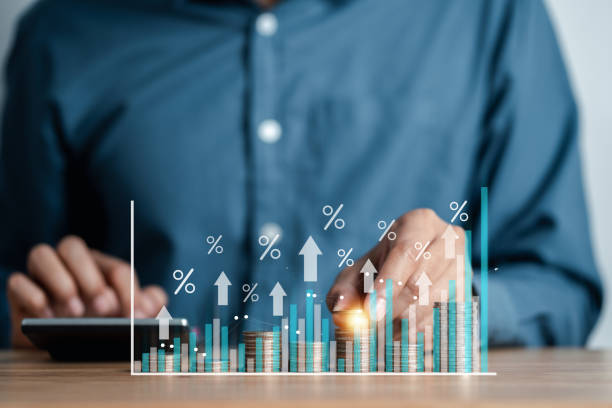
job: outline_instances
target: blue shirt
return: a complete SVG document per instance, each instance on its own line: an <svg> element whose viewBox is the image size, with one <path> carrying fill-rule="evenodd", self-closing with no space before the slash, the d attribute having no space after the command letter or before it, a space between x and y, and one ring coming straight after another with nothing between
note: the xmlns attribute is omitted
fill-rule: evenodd
<svg viewBox="0 0 612 408"><path fill-rule="evenodd" d="M551 25L541 1L286 0L270 10L274 19L257 20L263 11L249 1L139 0L56 0L39 2L21 21L7 70L7 98L2 127L0 257L3 278L12 270L24 270L27 250L40 241L54 245L67 233L79 234L92 246L129 260L130 240L130 199L135 201L135 263L141 282L163 284L170 293L169 311L201 326L214 316L231 325L234 315L250 315L245 327L264 329L274 322L270 292L277 281L286 289L285 316L291 303L298 303L302 317L305 289L313 289L322 301L339 270L338 249L352 250L354 260L378 242L378 220L390 220L418 207L430 207L449 222L451 201L468 201L469 220L461 226L474 232L475 291L479 290L480 186L490 187L490 344L583 345L599 314L602 292L591 250L581 177L577 130L577 110ZM307 237L312 235L321 251L317 283L303 282L303 259L298 254ZM172 294L178 284L171 272L194 268L195 294ZM278 260L262 256L261 233L280 232ZM217 306L217 288L213 285L222 270L230 278L229 306ZM323 205L340 206L345 228L324 227ZM221 236L223 254L208 253L207 236ZM256 283L259 302L244 301L243 285ZM7 305L3 302L2 321L8 326Z"/></svg>

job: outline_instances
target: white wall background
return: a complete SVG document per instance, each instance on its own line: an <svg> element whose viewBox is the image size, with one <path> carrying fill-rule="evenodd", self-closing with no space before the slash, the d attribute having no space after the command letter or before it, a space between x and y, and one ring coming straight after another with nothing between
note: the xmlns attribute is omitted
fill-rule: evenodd
<svg viewBox="0 0 612 408"><path fill-rule="evenodd" d="M609 156L612 152L612 75L612 0L547 0L549 11L556 25L559 39L563 49L575 92L581 111L581 129L584 176L591 214L591 228L595 252L602 277L607 290L604 308L599 324L590 340L591 347L612 347L612 303L609 298L612 288L612 208L612 184L610 177L612 170L612 160Z"/></svg>
<svg viewBox="0 0 612 408"><path fill-rule="evenodd" d="M591 225L595 252L603 279L608 293L612 293L612 183L609 179L612 172L612 121L612 25L612 0L545 0L555 24L581 110L581 122L583 163L587 194L591 213ZM0 59L3 61L11 41L14 24L20 13L34 1L30 0L0 0ZM607 297L604 310L598 326L590 340L590 347L612 347L612 303ZM0 87L0 98L3 98L3 83Z"/></svg>

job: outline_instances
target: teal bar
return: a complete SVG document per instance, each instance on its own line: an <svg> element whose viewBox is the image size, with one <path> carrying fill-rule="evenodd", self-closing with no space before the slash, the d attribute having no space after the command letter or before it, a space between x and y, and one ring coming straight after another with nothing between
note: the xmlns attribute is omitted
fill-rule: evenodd
<svg viewBox="0 0 612 408"><path fill-rule="evenodd" d="M221 326L221 372L229 372L229 362L228 341L228 326Z"/></svg>
<svg viewBox="0 0 612 408"><path fill-rule="evenodd" d="M205 355L206 353L205 360L205 372L212 372L212 324L205 324Z"/></svg>
<svg viewBox="0 0 612 408"><path fill-rule="evenodd" d="M141 371L144 372L148 372L150 371L149 366L150 363L149 358L149 353L142 353L142 358Z"/></svg>
<svg viewBox="0 0 612 408"><path fill-rule="evenodd" d="M481 187L481 278L480 308L481 318L481 372L488 372L488 187Z"/></svg>
<svg viewBox="0 0 612 408"><path fill-rule="evenodd" d="M337 366L337 372L345 372L345 359L338 359Z"/></svg>
<svg viewBox="0 0 612 408"><path fill-rule="evenodd" d="M377 314L377 309L376 305L377 301L377 297L376 290L373 290L370 296L370 339L370 348L369 352L370 358L370 372L377 372L377 324L376 318Z"/></svg>
<svg viewBox="0 0 612 408"><path fill-rule="evenodd" d="M245 344L243 343L239 343L238 346L238 371L241 372L245 372Z"/></svg>
<svg viewBox="0 0 612 408"><path fill-rule="evenodd" d="M359 326L354 328L353 351L353 372L361 372L361 353L360 342L361 336Z"/></svg>
<svg viewBox="0 0 612 408"><path fill-rule="evenodd" d="M261 337L257 337L256 340L256 363L255 361L256 368L256 372L262 372L263 370L262 352L263 348L263 341Z"/></svg>
<svg viewBox="0 0 612 408"><path fill-rule="evenodd" d="M197 342L196 337L196 333L192 331L189 334L189 372L196 372L196 352L195 350Z"/></svg>
<svg viewBox="0 0 612 408"><path fill-rule="evenodd" d="M329 372L329 358L328 354L329 350L329 321L325 317L322 321L322 361L322 372Z"/></svg>
<svg viewBox="0 0 612 408"><path fill-rule="evenodd" d="M424 333L418 331L417 336L417 372L424 372Z"/></svg>
<svg viewBox="0 0 612 408"><path fill-rule="evenodd" d="M389 372L393 372L393 324L392 320L393 316L393 310L392 306L393 302L393 283L391 279L386 279L386 321L385 330L386 328L385 337L385 371Z"/></svg>
<svg viewBox="0 0 612 408"><path fill-rule="evenodd" d="M173 353L173 371L176 372L180 372L181 370L181 353L180 348L181 350L180 338L176 337L175 337L173 341L174 342Z"/></svg>
<svg viewBox="0 0 612 408"><path fill-rule="evenodd" d="M448 314L449 312L448 321L449 332L448 339L448 372L456 372L456 327L455 329L456 321L456 298L455 294L456 290L456 284L455 280L449 280L449 303Z"/></svg>
<svg viewBox="0 0 612 408"><path fill-rule="evenodd" d="M165 372L165 350L163 349L158 349L158 372Z"/></svg>
<svg viewBox="0 0 612 408"><path fill-rule="evenodd" d="M409 372L408 365L409 358L408 355L408 350L409 336L408 332L409 324L409 320L404 317L401 321L401 372Z"/></svg>
<svg viewBox="0 0 612 408"><path fill-rule="evenodd" d="M305 330L306 352L306 372L313 372L313 345L314 313L314 299L312 295L313 291L309 289L306 293L306 307Z"/></svg>
<svg viewBox="0 0 612 408"><path fill-rule="evenodd" d="M472 265L471 261L472 253L472 233L468 229L466 232L465 247L465 312L464 316L465 354L465 361L464 365L466 374L472 372L472 307L471 303L472 295Z"/></svg>
<svg viewBox="0 0 612 408"><path fill-rule="evenodd" d="M273 329L273 372L280 372L280 326L274 326Z"/></svg>
<svg viewBox="0 0 612 408"><path fill-rule="evenodd" d="M433 372L440 372L440 308L434 308L433 311Z"/></svg>
<svg viewBox="0 0 612 408"><path fill-rule="evenodd" d="M297 326L298 322L297 313L297 304L290 304L289 334L290 361L290 372L297 372Z"/></svg>

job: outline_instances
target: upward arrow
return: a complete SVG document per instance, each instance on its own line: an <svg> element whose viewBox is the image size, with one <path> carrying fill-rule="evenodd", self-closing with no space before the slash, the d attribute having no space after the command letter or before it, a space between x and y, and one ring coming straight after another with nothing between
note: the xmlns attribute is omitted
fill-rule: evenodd
<svg viewBox="0 0 612 408"><path fill-rule="evenodd" d="M164 340L169 339L169 321L172 317L164 305L161 309L155 319L158 320L159 328L159 340Z"/></svg>
<svg viewBox="0 0 612 408"><path fill-rule="evenodd" d="M448 225L445 231L442 235L442 237L445 242L445 259L451 259L455 258L455 241L460 237L456 233L452 225Z"/></svg>
<svg viewBox="0 0 612 408"><path fill-rule="evenodd" d="M322 253L313 238L310 235L302 248L298 254L304 256L304 282L317 282L317 264L318 256L323 254Z"/></svg>
<svg viewBox="0 0 612 408"><path fill-rule="evenodd" d="M377 272L376 268L368 258L366 262L359 273L364 274L364 290L363 288L364 293L372 293L373 291L374 276Z"/></svg>
<svg viewBox="0 0 612 408"><path fill-rule="evenodd" d="M228 286L232 285L228 278L222 270L217 280L215 281L214 285L218 287L218 305L220 306L224 305L228 305Z"/></svg>
<svg viewBox="0 0 612 408"><path fill-rule="evenodd" d="M269 295L273 297L273 316L283 316L283 297L287 295L278 281L272 290Z"/></svg>
<svg viewBox="0 0 612 408"><path fill-rule="evenodd" d="M415 284L419 289L419 305L429 305L429 288L432 284L424 270L423 272Z"/></svg>

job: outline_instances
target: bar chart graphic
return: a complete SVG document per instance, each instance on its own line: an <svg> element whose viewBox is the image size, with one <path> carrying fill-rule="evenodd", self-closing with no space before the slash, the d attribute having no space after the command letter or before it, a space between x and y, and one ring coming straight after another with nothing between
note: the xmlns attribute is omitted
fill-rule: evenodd
<svg viewBox="0 0 612 408"><path fill-rule="evenodd" d="M385 302L383 319L373 319L383 313L377 309L376 290L370 291L370 301L366 311L358 309L343 311L350 327L335 327L330 319L322 318L322 308L328 307L320 301L312 290L305 290L301 296L304 304L290 303L287 315L275 316L273 325L267 325L260 330L242 331L236 341L230 341L231 326L217 317L202 324L203 330L194 330L184 333L170 331L166 339L151 335L144 347L135 348L134 316L134 202L131 203L131 281L132 288L131 347L131 375L428 375L451 376L496 375L488 370L488 213L487 187L481 188L480 290L477 295L472 292L472 233L468 230L465 235L465 249L457 258L457 279L449 279L446 287L430 305L411 304L406 315L394 319L393 302ZM383 287L386 299L393 299L394 282L387 278ZM429 312L432 320L422 319ZM430 321L423 326L419 321Z"/></svg>

